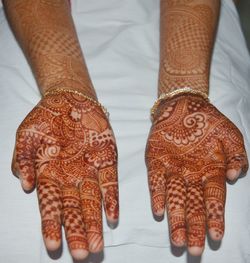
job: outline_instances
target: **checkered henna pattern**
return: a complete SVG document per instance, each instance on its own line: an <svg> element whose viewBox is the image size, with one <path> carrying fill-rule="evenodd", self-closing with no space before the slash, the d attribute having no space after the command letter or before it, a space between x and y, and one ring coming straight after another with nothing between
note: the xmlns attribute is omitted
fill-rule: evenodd
<svg viewBox="0 0 250 263"><path fill-rule="evenodd" d="M207 94L208 90L208 84L211 55L219 12L220 1L216 0L161 0L160 47L160 60L159 83L159 94L173 91L181 87L191 87L195 90L199 90Z"/></svg>
<svg viewBox="0 0 250 263"><path fill-rule="evenodd" d="M220 240L224 232L224 207L226 191L225 186L225 174L229 179L237 178L242 169L246 171L247 161L242 136L236 127L212 105L194 93L198 91L204 94L208 94L209 82L209 73L212 51L219 13L220 1L214 0L161 0L160 25L160 61L158 95L162 95L183 89L188 88L193 90L194 95L179 95L173 98L163 100L156 109L153 123L149 137L146 152L146 157L153 210L156 215L163 215L165 208L167 209L172 243L177 246L187 245L189 252L193 255L200 255L204 249L205 231L207 225L211 237L215 240Z"/></svg>
<svg viewBox="0 0 250 263"><path fill-rule="evenodd" d="M97 252L103 250L102 221L102 201L106 212L107 219L112 223L118 221L118 195L117 172L117 153L116 144L113 132L105 115L100 106L81 96L66 92L58 94L45 96L39 103L26 117L17 130L16 145L13 162L13 171L19 174L24 190L32 190L36 185L42 222L42 231L47 249L54 250L60 246L61 240L61 224L65 227L66 238L71 252L76 259L87 257L88 251Z"/></svg>
<svg viewBox="0 0 250 263"><path fill-rule="evenodd" d="M163 215L166 206L169 222L172 243L177 246L187 245L192 254L200 254L204 245L206 225L212 239L219 240L223 237L224 229L224 212L226 192L226 176L230 179L236 179L241 172L246 172L248 168L248 162L242 135L235 125L206 100L196 95L180 95L166 101L162 101L157 110L149 136L146 151L146 162L148 171L153 213L157 215Z"/></svg>
<svg viewBox="0 0 250 263"><path fill-rule="evenodd" d="M61 244L61 226L64 226L67 242L72 255L76 259L83 259L91 252L97 252L103 249L102 224L102 203L103 203L108 221L115 223L118 219L117 153L114 135L107 119L98 103L94 103L91 99L97 102L97 97L91 81L79 43L71 14L69 0L6 0L3 5L13 31L28 60L42 95L46 94L39 104L33 109L18 128L13 163L13 172L19 176L24 189L28 191L36 186L42 221L42 230L46 247L50 250L56 250ZM61 90L57 95L50 90ZM76 94L86 95L87 99ZM62 89L72 91L63 93Z"/></svg>
<svg viewBox="0 0 250 263"><path fill-rule="evenodd" d="M88 96L96 99L96 95L87 69L82 51L77 36L70 10L69 0L6 0L4 4L8 19L12 27L17 39L23 50L30 64L35 77L42 94L49 90L62 87L81 91Z"/></svg>

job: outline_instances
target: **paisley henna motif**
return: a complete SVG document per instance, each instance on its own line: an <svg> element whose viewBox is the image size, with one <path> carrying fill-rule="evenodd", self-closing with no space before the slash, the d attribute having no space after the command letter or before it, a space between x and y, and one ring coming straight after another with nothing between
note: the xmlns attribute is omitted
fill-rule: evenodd
<svg viewBox="0 0 250 263"><path fill-rule="evenodd" d="M42 231L47 248L53 250L59 247L61 240L61 225L64 225L67 241L73 257L79 260L87 256L88 251L97 252L103 249L102 224L102 200L109 222L116 222L118 218L117 151L113 132L101 108L92 101L72 93L61 93L56 95L51 92L34 108L21 124L17 132L16 145L13 163L13 171L19 175L24 189L29 191L36 185L42 220ZM57 88L78 91L90 98L97 100L94 88L91 82L74 26L70 11L70 5L68 0L9 0L4 2L4 6L8 19L19 42L29 62L42 94Z"/></svg>
<svg viewBox="0 0 250 263"><path fill-rule="evenodd" d="M232 170L235 179L240 172L247 172L248 163L242 135L235 125L231 122L212 105L201 97L193 95L182 95L167 101L162 101L155 116L148 140L146 152L146 161L148 170L153 212L157 215L162 215L166 206L168 214L172 244L179 246L186 244L194 255L196 247L201 249L196 253L201 253L204 244L206 224L212 238L219 241L222 237L224 232L224 209L226 190L226 175L232 180Z"/></svg>
<svg viewBox="0 0 250 263"><path fill-rule="evenodd" d="M169 220L171 239L174 245L179 246L187 245L190 253L194 255L201 255L204 245L206 224L212 238L218 240L222 238L224 230L225 176L232 179L237 177L242 169L247 169L247 161L242 136L236 127L207 101L196 95L180 95L166 101L162 101L154 115L154 120L147 144L146 155L153 211L157 215L162 215L166 206ZM161 0L161 20L160 37L161 49L158 95L165 94L186 87L208 94L209 80L209 70L214 39L218 17L220 1L212 0Z"/></svg>
<svg viewBox="0 0 250 263"><path fill-rule="evenodd" d="M61 243L61 223L64 226L69 247L74 257L83 257L78 254L86 256L88 251L95 252L102 250L103 246L102 227L102 199L109 222L116 222L118 218L118 195L117 172L117 153L115 139L111 128L101 108L83 97L70 93L63 93L47 96L34 108L21 124L17 131L16 148L13 163L13 170L18 173L25 190L31 190L36 185L42 221L42 229L45 243L49 249L56 249Z"/></svg>

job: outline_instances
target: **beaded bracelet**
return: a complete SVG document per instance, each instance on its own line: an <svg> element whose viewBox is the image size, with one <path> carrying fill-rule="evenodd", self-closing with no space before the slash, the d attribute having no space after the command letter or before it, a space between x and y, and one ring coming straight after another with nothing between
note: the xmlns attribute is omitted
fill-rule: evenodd
<svg viewBox="0 0 250 263"><path fill-rule="evenodd" d="M180 88L175 90L168 93L162 93L159 97L155 102L150 112L151 112L151 116L153 117L157 108L162 100L167 99L173 98L174 96L178 95L187 94L191 94L198 95L205 99L205 100L209 100L207 94L201 91L192 89L193 88L187 87L183 87L185 88Z"/></svg>
<svg viewBox="0 0 250 263"><path fill-rule="evenodd" d="M109 113L105 107L100 103L92 98L79 91L70 89L62 88L56 88L58 89L48 90L48 91L44 93L44 97L51 95L59 94L62 93L66 92L78 95L92 102L96 105L100 107L106 116L109 117Z"/></svg>

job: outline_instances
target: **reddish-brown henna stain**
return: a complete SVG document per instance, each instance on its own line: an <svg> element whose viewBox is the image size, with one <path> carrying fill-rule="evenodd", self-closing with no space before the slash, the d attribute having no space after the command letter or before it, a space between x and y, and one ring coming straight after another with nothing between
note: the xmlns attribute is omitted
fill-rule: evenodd
<svg viewBox="0 0 250 263"><path fill-rule="evenodd" d="M64 226L68 243L71 250L82 249L93 251L98 251L103 248L102 225L102 198L109 221L116 221L118 217L118 206L117 163L117 153L114 135L107 119L100 107L81 96L69 93L46 96L24 120L18 129L17 134L14 169L18 170L26 184L36 184L42 220L42 228L45 242L53 240L60 243L61 237L61 223Z"/></svg>
<svg viewBox="0 0 250 263"><path fill-rule="evenodd" d="M60 88L66 88L80 91L90 97L96 99L96 95L90 78L88 72L74 26L73 20L71 16L69 4L67 0L57 0L53 1L45 0L7 0L4 5L10 22L18 40L25 53L33 71L42 94L51 89Z"/></svg>
<svg viewBox="0 0 250 263"><path fill-rule="evenodd" d="M160 41L161 45L159 81L159 94L172 91L182 87L189 87L207 93L208 91L208 83L211 54L219 7L219 1L209 0L161 0L161 39Z"/></svg>
<svg viewBox="0 0 250 263"><path fill-rule="evenodd" d="M163 101L156 112L150 134L148 140L146 152L146 158L149 175L149 182L151 193L153 210L155 214L162 214L166 203L170 227L171 238L174 244L179 245L183 245L187 242L188 247L203 247L204 243L206 226L216 234L215 239L222 237L224 230L224 209L226 189L225 185L226 179L226 171L230 169L240 170L241 169L246 172L248 165L242 135L235 125L222 114L211 104L199 96L189 95L185 95L176 97L168 101Z"/></svg>
<svg viewBox="0 0 250 263"><path fill-rule="evenodd" d="M108 121L101 108L95 103L73 93L62 93L46 96L31 112L22 123L17 132L16 146L13 163L13 171L19 174L24 189L29 190L36 185L42 219L42 230L47 248L54 250L61 244L61 223L64 226L68 243L73 256L77 259L81 259L87 256L87 250L94 252L100 251L103 247L102 226L102 199L104 204L107 217L109 221L116 222L118 217L118 190L116 165L117 167L117 153L114 135ZM67 89L77 91L97 101L94 88L91 82L77 36L67 0L9 0L4 2L5 11L16 37L24 52L29 62L42 94L55 89Z"/></svg>
<svg viewBox="0 0 250 263"><path fill-rule="evenodd" d="M215 239L220 239L223 234L224 223L223 223L225 195L225 168L230 169L230 165L235 169L247 159L242 152L244 147L241 136L237 128L209 103L199 97L187 94L162 101L155 114L146 152L153 209L155 214L162 215L166 204L168 212L171 240L175 245L180 246L187 244L191 254L198 255L202 253L204 245L206 221L210 230L210 235ZM165 94L186 87L207 94L209 85L209 69L219 11L219 0L161 0L160 55L160 63L158 95ZM238 153L236 157L229 152ZM232 146L227 144L233 140ZM227 149L226 154L223 149ZM232 136L227 139L228 135Z"/></svg>

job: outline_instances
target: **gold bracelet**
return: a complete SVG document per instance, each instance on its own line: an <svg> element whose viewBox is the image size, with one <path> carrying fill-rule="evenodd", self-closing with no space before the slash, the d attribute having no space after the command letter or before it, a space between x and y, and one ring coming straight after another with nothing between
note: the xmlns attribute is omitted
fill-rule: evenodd
<svg viewBox="0 0 250 263"><path fill-rule="evenodd" d="M54 95L66 92L75 94L80 96L92 102L96 105L100 107L106 116L109 118L109 113L105 107L100 103L92 98L79 91L70 89L62 88L56 88L58 89L49 90L46 92L45 92L43 97L49 96L50 95Z"/></svg>
<svg viewBox="0 0 250 263"><path fill-rule="evenodd" d="M150 112L151 112L151 116L153 117L157 108L162 100L167 99L173 98L174 96L178 95L187 94L191 94L198 95L205 99L205 100L209 100L207 94L201 91L192 89L193 88L187 87L183 87L185 88L180 88L175 90L168 93L162 93L159 97L155 102Z"/></svg>

